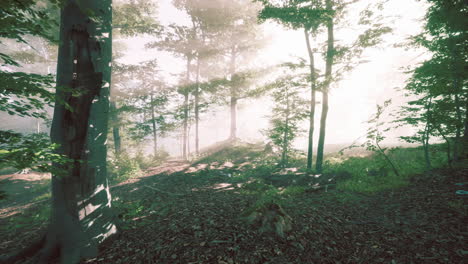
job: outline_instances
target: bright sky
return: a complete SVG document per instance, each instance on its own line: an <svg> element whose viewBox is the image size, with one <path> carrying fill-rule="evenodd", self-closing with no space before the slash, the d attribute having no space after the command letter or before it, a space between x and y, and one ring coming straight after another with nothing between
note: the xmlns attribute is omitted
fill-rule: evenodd
<svg viewBox="0 0 468 264"><path fill-rule="evenodd" d="M404 98L395 92L394 87L403 87L406 77L400 68L415 64L422 59L421 51L410 50L406 51L401 48L393 48L393 44L401 42L410 35L419 32L421 25L421 20L425 13L425 5L421 1L411 0L390 0L384 7L386 16L392 16L394 21L391 26L396 30L386 38L387 42L382 47L368 50L364 53L364 59L370 61L357 67L341 81L333 86L330 95L330 107L327 125L327 136L326 143L333 144L350 143L365 133L367 127L363 124L375 110L375 105L393 97L395 107L403 102ZM272 39L269 46L261 52L257 60L272 64L287 60L296 55L307 59L307 54L303 32L288 30L274 23L269 23L263 26L267 35L271 35ZM241 102L239 106L238 129L239 137L251 140L263 139L260 130L267 128L270 102L266 99L254 102L250 101ZM135 63L157 57L160 66L167 76L171 73L183 71L184 67L180 60L167 53L144 49L144 45L149 39L145 37L137 37L127 42L128 48L127 56L122 59L127 63ZM201 121L200 132L202 136L200 143L202 147L227 138L229 129L229 114L226 107L221 109L215 114L208 114L201 118L209 121ZM159 0L159 19L161 23L166 24L172 23L185 24L189 22L184 13L174 8L169 0ZM355 39L353 32L349 30L337 31L335 35L337 39ZM306 143L306 138L304 134L303 140L298 140L297 147L305 149ZM400 130L395 132L390 141L395 142L396 136L406 132ZM175 141L167 139L166 148ZM318 66L323 72L323 63L318 62ZM318 129L319 112L316 117ZM173 155L175 150L168 149ZM348 16L355 16L351 12ZM363 0L364 3L372 0Z"/></svg>

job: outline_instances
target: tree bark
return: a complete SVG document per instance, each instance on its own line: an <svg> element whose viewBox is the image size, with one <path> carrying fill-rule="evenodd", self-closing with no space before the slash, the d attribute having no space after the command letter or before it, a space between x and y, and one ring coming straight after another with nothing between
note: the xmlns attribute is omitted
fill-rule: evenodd
<svg viewBox="0 0 468 264"><path fill-rule="evenodd" d="M38 255L38 263L48 263L51 258L58 255L62 264L78 263L82 258L95 257L100 243L117 232L115 217L111 209L111 197L107 181L106 158L106 142L109 101L111 49L111 21L112 15L111 0L94 1L90 0L69 0L64 2L61 12L60 39L57 72L57 92L51 131L51 140L60 145L57 152L72 161L65 164L54 164L57 169L52 176L52 207L49 226ZM92 19L89 14L95 14ZM103 22L98 25L96 21Z"/></svg>
<svg viewBox="0 0 468 264"><path fill-rule="evenodd" d="M316 101L316 83L315 70L314 55L310 44L309 33L306 28L304 31L307 47L310 63L311 85L311 99L310 106L309 125L308 144L307 165L307 169L312 169L313 151L313 141L314 125L314 121Z"/></svg>
<svg viewBox="0 0 468 264"><path fill-rule="evenodd" d="M328 90L329 90L332 78L332 69L334 53L334 23L332 15L327 22L327 30L328 34L327 47L326 61L325 82L322 93L322 110L320 124L320 129L318 147L317 152L316 169L318 172L322 172L323 166L324 144L325 142L326 126L326 121L329 107L328 106ZM333 4L332 0L326 0L326 9L333 12Z"/></svg>

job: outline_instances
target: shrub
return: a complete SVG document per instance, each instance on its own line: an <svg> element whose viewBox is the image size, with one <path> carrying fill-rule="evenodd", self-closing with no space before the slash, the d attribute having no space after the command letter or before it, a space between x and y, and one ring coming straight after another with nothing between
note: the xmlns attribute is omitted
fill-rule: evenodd
<svg viewBox="0 0 468 264"><path fill-rule="evenodd" d="M114 160L108 161L108 169L109 179L112 183L116 183L124 181L128 179L136 177L141 174L141 170L139 165L136 159L132 159L128 154L122 153L119 157Z"/></svg>

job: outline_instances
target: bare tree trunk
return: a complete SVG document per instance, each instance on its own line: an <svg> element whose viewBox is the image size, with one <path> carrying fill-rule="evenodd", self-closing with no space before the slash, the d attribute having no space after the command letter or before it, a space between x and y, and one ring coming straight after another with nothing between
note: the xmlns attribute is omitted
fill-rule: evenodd
<svg viewBox="0 0 468 264"><path fill-rule="evenodd" d="M463 146L463 159L468 160L468 100L466 100L465 103L465 114L464 127Z"/></svg>
<svg viewBox="0 0 468 264"><path fill-rule="evenodd" d="M57 89L56 96L57 97L51 129L51 140L59 144L58 153L73 161L66 164L54 164L58 170L52 175L52 209L47 233L41 244L38 244L38 263L48 263L51 257L58 255L61 264L77 264L82 258L95 257L100 243L116 232L115 217L111 209L111 197L107 181L106 158L106 142L109 101L111 49L112 30L111 25L112 17L111 0L94 1L90 0L68 0L63 3L61 14L60 39L57 72L57 87L65 87L69 89ZM72 90L81 96L72 96ZM66 102L68 107L58 102ZM89 14L95 14L90 19Z"/></svg>
<svg viewBox="0 0 468 264"><path fill-rule="evenodd" d="M237 101L238 101L236 87L232 85L231 84L230 91L230 105L231 119L230 136L230 140L235 141L237 137ZM234 77L236 68L236 52L234 46L231 50L231 54L230 69L231 81L233 77Z"/></svg>
<svg viewBox="0 0 468 264"><path fill-rule="evenodd" d="M155 115L153 91L152 91L150 95L151 113L151 117L153 137L153 154L155 158L157 155L158 150L157 145L157 128L156 124Z"/></svg>
<svg viewBox="0 0 468 264"><path fill-rule="evenodd" d="M432 102L432 98L428 98L428 103L426 107L426 115L427 113L426 121L426 125L424 131L424 136L422 142L423 143L424 155L426 164L426 168L428 171L431 167L431 163L429 153L429 140L430 136L431 128L430 129L432 119L430 110L431 108Z"/></svg>
<svg viewBox="0 0 468 264"><path fill-rule="evenodd" d="M183 92L184 98L184 108L183 133L183 159L187 160L188 158L187 148L188 140L188 134L187 136L188 130L188 112L189 94L188 90L184 90ZM190 82L190 65L191 59L187 55L186 75L186 85L188 86Z"/></svg>
<svg viewBox="0 0 468 264"><path fill-rule="evenodd" d="M454 97L455 97L456 116L457 118L456 129L455 142L453 150L454 151L453 156L454 161L459 161L460 159L460 153L462 149L461 140L461 134L463 121L462 116L461 109L461 105L459 97L459 94L455 93ZM458 84L456 79L455 82L455 89L458 89ZM454 90L457 91L459 90Z"/></svg>
<svg viewBox="0 0 468 264"><path fill-rule="evenodd" d="M328 39L327 42L326 71L325 72L325 84L323 88L322 95L322 110L320 124L320 129L318 147L317 152L316 169L318 172L322 172L323 166L324 144L325 142L326 126L326 122L328 111L328 90L329 90L332 78L332 69L334 53L334 22L331 16L327 22ZM333 11L333 5L332 0L326 0L326 9L332 11Z"/></svg>
<svg viewBox="0 0 468 264"><path fill-rule="evenodd" d="M311 85L311 99L310 106L309 125L308 144L307 165L307 169L312 169L313 151L313 141L314 125L314 121L316 101L316 84L315 69L314 56L313 52L311 48L309 37L309 33L305 28L304 31L310 63Z"/></svg>
<svg viewBox="0 0 468 264"><path fill-rule="evenodd" d="M110 110L112 122L112 128L114 144L114 148L116 157L120 156L121 150L121 143L120 130L120 126L118 122L117 106L115 102L111 102L110 105Z"/></svg>
<svg viewBox="0 0 468 264"><path fill-rule="evenodd" d="M283 137L283 149L282 154L281 165L283 168L287 166L288 147L289 143L288 141L289 121L290 108L289 99L289 94L290 93L286 92L286 110L285 127Z"/></svg>
<svg viewBox="0 0 468 264"><path fill-rule="evenodd" d="M195 124L195 152L198 157L199 154L199 97L200 89L199 85L200 71L200 59L201 58L197 57L196 79L196 84L194 96L194 104Z"/></svg>

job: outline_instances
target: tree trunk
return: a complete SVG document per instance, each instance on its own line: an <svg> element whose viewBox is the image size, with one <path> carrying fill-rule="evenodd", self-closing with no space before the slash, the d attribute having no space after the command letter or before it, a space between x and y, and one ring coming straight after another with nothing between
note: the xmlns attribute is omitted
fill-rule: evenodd
<svg viewBox="0 0 468 264"><path fill-rule="evenodd" d="M194 102L195 126L195 152L198 157L199 154L199 97L200 89L199 85L200 71L200 59L198 56L197 59L196 80L196 84L194 96Z"/></svg>
<svg viewBox="0 0 468 264"><path fill-rule="evenodd" d="M51 140L61 146L56 151L73 161L66 164L55 164L58 170L52 174L52 208L48 230L38 253L38 263L48 263L51 257L59 255L60 263L65 264L77 263L83 258L96 257L98 245L111 235L117 232L114 215L111 209L111 197L107 181L106 158L106 142L109 101L111 49L111 0L94 1L90 0L77 1L69 0L64 2L61 12L60 39L57 72L57 87L63 87L68 89L57 89L51 132ZM88 14L96 14L91 19ZM58 102L67 102L67 106Z"/></svg>
<svg viewBox="0 0 468 264"><path fill-rule="evenodd" d="M238 97L237 88L232 84L231 83L230 92L230 107L231 119L230 136L230 140L235 141L237 137L237 102L238 100L237 95ZM230 69L231 81L233 77L234 78L236 67L236 55L235 48L234 46L231 50L231 56Z"/></svg>
<svg viewBox="0 0 468 264"><path fill-rule="evenodd" d="M322 172L323 166L324 144L325 142L326 126L326 122L328 111L328 90L329 90L332 78L332 69L334 53L334 24L333 17L330 17L327 23L328 38L327 43L326 67L325 76L325 84L323 88L322 95L322 110L320 124L320 129L318 147L317 152L316 169L318 172ZM332 11L333 11L333 5L332 0L326 0L326 9Z"/></svg>
<svg viewBox="0 0 468 264"><path fill-rule="evenodd" d="M308 30L304 29L304 31L310 63L311 85L311 97L310 106L309 125L308 144L307 165L307 169L312 169L313 151L313 141L314 125L314 121L316 101L316 85L315 70L314 55L310 43Z"/></svg>
<svg viewBox="0 0 468 264"><path fill-rule="evenodd" d="M461 145L461 134L463 121L462 116L461 109L461 105L459 97L459 94L455 93L454 98L455 96L456 117L457 117L455 141L453 151L453 158L455 162L460 160L460 154L462 146ZM455 80L455 89L457 89L458 83L457 85L457 80Z"/></svg>
<svg viewBox="0 0 468 264"><path fill-rule="evenodd" d="M463 146L463 159L468 160L468 100L466 100L465 103L465 114L464 127Z"/></svg>
<svg viewBox="0 0 468 264"><path fill-rule="evenodd" d="M283 149L282 154L281 165L283 168L287 166L288 144L289 143L288 141L289 121L290 108L289 101L289 95L287 91L286 94L286 110L285 127L283 137Z"/></svg>
<svg viewBox="0 0 468 264"><path fill-rule="evenodd" d="M429 170L430 170L431 166L431 164L429 152L429 141L428 143L429 137L427 133L424 138L422 144L423 142L424 158L425 156L426 169Z"/></svg>
<svg viewBox="0 0 468 264"><path fill-rule="evenodd" d="M430 110L432 104L432 100L431 96L428 100L428 103L426 107L426 115L427 113L426 121L426 125L424 131L422 142L423 144L424 154L426 165L426 169L430 171L431 165L431 163L429 153L429 141L431 129L431 121L432 119Z"/></svg>
<svg viewBox="0 0 468 264"><path fill-rule="evenodd" d="M157 128L156 124L155 115L153 91L152 92L150 95L151 113L151 117L153 137L153 143L154 141L153 150L153 154L155 158L157 155L158 150L157 145Z"/></svg>
<svg viewBox="0 0 468 264"><path fill-rule="evenodd" d="M187 148L188 140L188 134L187 136L188 130L188 104L189 94L188 90L184 90L183 92L184 98L184 105L183 112L184 110L183 130L183 159L187 160L188 158ZM186 85L188 86L190 82L190 64L191 60L189 56L187 56L186 75Z"/></svg>
<svg viewBox="0 0 468 264"><path fill-rule="evenodd" d="M115 156L117 157L120 155L121 151L121 143L120 130L120 126L118 122L117 106L115 102L111 102L110 105L110 110L112 121L112 128L114 144Z"/></svg>

